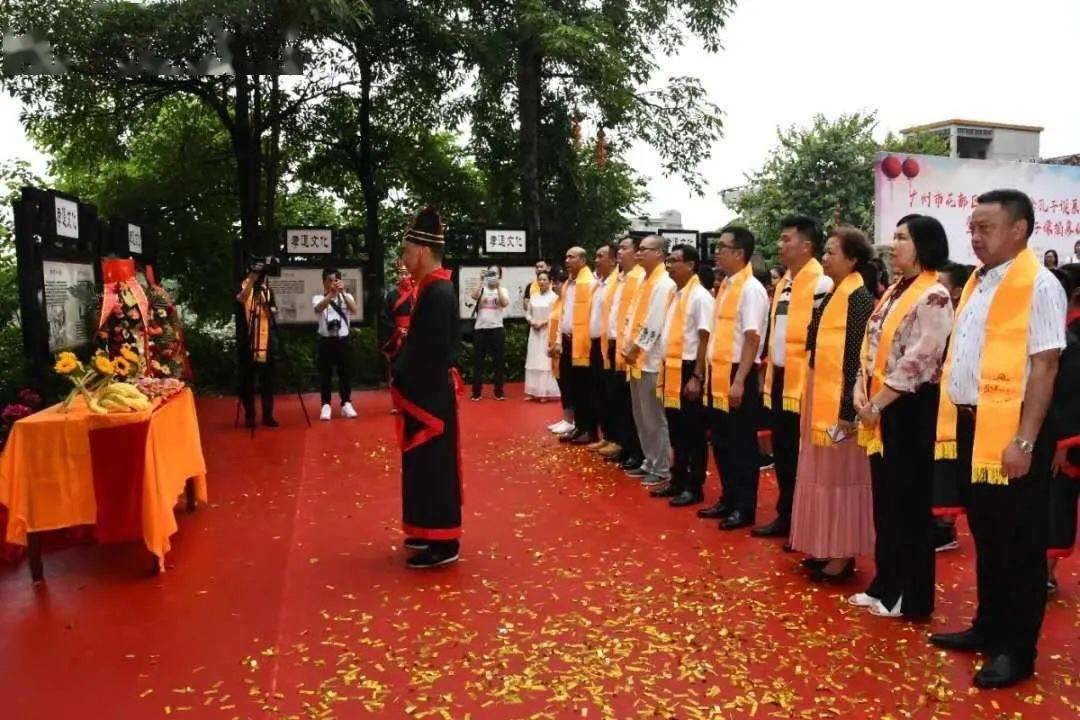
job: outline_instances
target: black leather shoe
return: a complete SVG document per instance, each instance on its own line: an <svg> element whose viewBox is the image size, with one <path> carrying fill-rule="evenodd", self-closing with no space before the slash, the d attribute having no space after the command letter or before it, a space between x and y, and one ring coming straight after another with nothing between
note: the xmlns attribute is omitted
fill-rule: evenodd
<svg viewBox="0 0 1080 720"><path fill-rule="evenodd" d="M697 510L697 517L704 519L723 519L730 515L735 509L726 504L722 500L708 507Z"/></svg>
<svg viewBox="0 0 1080 720"><path fill-rule="evenodd" d="M583 431L578 432L569 442L574 445L587 445L595 443L598 441L598 437L589 434Z"/></svg>
<svg viewBox="0 0 1080 720"><path fill-rule="evenodd" d="M789 524L778 518L766 525L755 527L751 532L751 536L762 538L783 537L787 537L790 531Z"/></svg>
<svg viewBox="0 0 1080 720"><path fill-rule="evenodd" d="M245 427L253 429L257 426L256 418L252 416L253 417L246 417L245 422Z"/></svg>
<svg viewBox="0 0 1080 720"><path fill-rule="evenodd" d="M672 498L669 502L670 507L685 507L703 502L704 498L702 494L689 491L685 491Z"/></svg>
<svg viewBox="0 0 1080 720"><path fill-rule="evenodd" d="M725 519L719 525L720 529L725 530L733 530L738 529L752 525L754 520L752 517L740 510L735 510Z"/></svg>
<svg viewBox="0 0 1080 720"><path fill-rule="evenodd" d="M584 431L578 430L575 429L569 432L559 436L559 443L571 443L577 438L585 435Z"/></svg>
<svg viewBox="0 0 1080 720"><path fill-rule="evenodd" d="M969 652L978 652L983 650L984 646L983 642L973 628L959 632L949 633L935 633L930 635L930 642L934 645L944 649Z"/></svg>
<svg viewBox="0 0 1080 720"><path fill-rule="evenodd" d="M794 549L790 542L785 542L782 546L782 551L786 553L790 553L794 552Z"/></svg>
<svg viewBox="0 0 1080 720"><path fill-rule="evenodd" d="M639 457L630 457L620 462L620 468L624 470L628 470L640 467L643 461L643 459Z"/></svg>
<svg viewBox="0 0 1080 720"><path fill-rule="evenodd" d="M855 575L855 561L853 557L844 564L841 570L835 573L829 573L825 571L825 564L811 571L810 575L810 579L817 582L840 583L846 581Z"/></svg>
<svg viewBox="0 0 1080 720"><path fill-rule="evenodd" d="M675 488L670 483L662 488L651 490L649 493L650 497L657 498L671 498L680 494L679 490Z"/></svg>
<svg viewBox="0 0 1080 720"><path fill-rule="evenodd" d="M272 417L264 417L262 421L262 425L269 427L279 427L278 421Z"/></svg>
<svg viewBox="0 0 1080 720"><path fill-rule="evenodd" d="M994 657L988 662L974 675L973 682L977 687L986 689L1003 688L1009 687L1029 678L1034 674L1034 662L1024 662L1013 656L1002 654Z"/></svg>

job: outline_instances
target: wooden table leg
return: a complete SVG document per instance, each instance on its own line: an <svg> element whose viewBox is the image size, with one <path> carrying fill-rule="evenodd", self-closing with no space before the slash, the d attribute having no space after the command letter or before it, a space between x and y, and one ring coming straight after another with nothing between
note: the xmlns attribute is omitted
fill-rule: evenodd
<svg viewBox="0 0 1080 720"><path fill-rule="evenodd" d="M33 583L40 582L44 580L42 556L42 541L41 534L36 532L29 532L27 534L29 566Z"/></svg>
<svg viewBox="0 0 1080 720"><path fill-rule="evenodd" d="M197 508L197 501L195 491L195 487L194 478L188 478L185 485L185 490L186 510L190 513L194 512Z"/></svg>

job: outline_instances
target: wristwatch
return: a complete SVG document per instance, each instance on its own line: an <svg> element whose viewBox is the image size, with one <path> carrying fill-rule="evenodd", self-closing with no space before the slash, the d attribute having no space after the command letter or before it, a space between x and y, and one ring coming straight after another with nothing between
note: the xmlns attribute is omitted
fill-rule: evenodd
<svg viewBox="0 0 1080 720"><path fill-rule="evenodd" d="M1025 454L1032 454L1034 449L1034 444L1018 436L1015 436L1012 442Z"/></svg>
<svg viewBox="0 0 1080 720"><path fill-rule="evenodd" d="M881 412L880 408L877 404L870 400L869 405L870 409L875 416L880 416Z"/></svg>

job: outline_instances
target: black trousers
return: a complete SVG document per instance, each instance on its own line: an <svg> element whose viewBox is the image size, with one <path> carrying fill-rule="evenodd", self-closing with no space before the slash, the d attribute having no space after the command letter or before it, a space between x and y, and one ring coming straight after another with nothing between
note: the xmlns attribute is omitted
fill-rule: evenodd
<svg viewBox="0 0 1080 720"><path fill-rule="evenodd" d="M570 377L571 363L571 358L567 352L562 352L558 357L558 367L559 371L557 381L560 391L560 399L561 405L564 410L576 414L572 393Z"/></svg>
<svg viewBox="0 0 1080 720"><path fill-rule="evenodd" d="M562 335L563 347L561 360L565 363L560 366L560 375L565 371L564 385L571 398L571 403L574 409L575 427L593 437L597 435L598 425L593 401L591 396L590 379L591 370L589 366L574 366L572 362L572 346L571 335Z"/></svg>
<svg viewBox="0 0 1080 720"><path fill-rule="evenodd" d="M599 338L591 339L588 388L589 400L596 426L600 429L605 440L611 440L610 412L606 397L603 341Z"/></svg>
<svg viewBox="0 0 1080 720"><path fill-rule="evenodd" d="M748 374L745 381L743 401L738 408L727 411L713 408L709 411L711 418L711 440L714 457L720 478L722 494L721 499L729 506L753 519L756 513L759 471L759 458L755 420L759 414L762 401L756 369ZM738 369L738 363L732 366L731 375L733 380Z"/></svg>
<svg viewBox="0 0 1080 720"><path fill-rule="evenodd" d="M350 402L351 392L351 365L349 347L349 339L345 337L324 337L320 336L318 341L317 358L320 378L321 402L325 405L331 403L332 389L332 377L335 367L337 371L339 395L342 403Z"/></svg>
<svg viewBox="0 0 1080 720"><path fill-rule="evenodd" d="M666 408L665 413L667 418L670 442L673 450L672 478L671 484L674 489L680 492L688 491L698 495L702 495L705 479L708 450L706 432L706 408L701 401L689 401L683 396L680 408ZM681 384L683 390L692 377L695 365L694 361L684 361L682 367Z"/></svg>
<svg viewBox="0 0 1080 720"><path fill-rule="evenodd" d="M633 415L630 391L624 370L616 370L616 357L615 340L608 340L607 350L610 369L606 375L608 423L613 441L622 446L624 458L640 458L642 454Z"/></svg>
<svg viewBox="0 0 1080 720"><path fill-rule="evenodd" d="M783 410L782 392L784 381L784 368L775 366L771 391L772 409L772 433L775 470L779 492L776 507L779 522L790 527L798 462L800 435L800 414ZM756 448L756 435L754 441Z"/></svg>
<svg viewBox="0 0 1080 720"><path fill-rule="evenodd" d="M505 337L504 327L479 329L474 330L474 358L472 392L473 397L481 397L484 375L484 363L486 358L489 354L492 359L494 375L494 392L497 397L504 396L504 387L505 365L504 359Z"/></svg>
<svg viewBox="0 0 1080 720"><path fill-rule="evenodd" d="M1063 471L1051 478L1050 503L1051 510L1050 515L1048 556L1060 558L1069 555L1075 543L1077 533L1078 505L1080 498L1080 479L1067 476Z"/></svg>
<svg viewBox="0 0 1080 720"><path fill-rule="evenodd" d="M255 417L255 384L257 376L261 395L262 417L266 419L273 418L275 362L269 352L266 362L254 362L250 360L240 362L241 398L246 418L251 419Z"/></svg>
<svg viewBox="0 0 1080 720"><path fill-rule="evenodd" d="M1009 481L1008 485L971 484L968 520L975 543L978 605L973 628L986 644L990 654L1007 653L1024 660L1034 660L1045 609L1048 577L1046 561L1050 466L1054 450L1052 420L1048 418L1037 437L1029 475ZM969 477L974 436L974 417L961 410L957 426L958 471Z"/></svg>
<svg viewBox="0 0 1080 720"><path fill-rule="evenodd" d="M902 596L901 609L905 617L916 619L928 617L934 608L935 559L934 536L934 519L932 513L934 450L939 389L937 385L925 384L914 393L903 395L883 410L880 419L884 453L874 455L870 458L875 532L875 557L876 575L866 592L880 601L891 610Z"/></svg>

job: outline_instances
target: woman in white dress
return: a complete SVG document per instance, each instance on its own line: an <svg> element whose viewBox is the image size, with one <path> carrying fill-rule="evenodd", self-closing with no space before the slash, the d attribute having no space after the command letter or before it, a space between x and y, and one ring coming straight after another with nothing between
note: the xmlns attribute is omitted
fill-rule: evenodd
<svg viewBox="0 0 1080 720"><path fill-rule="evenodd" d="M536 277L540 293L530 297L526 318L530 326L525 369L525 395L541 402L560 396L559 388L552 372L552 361L548 353L548 323L557 295L552 291L550 275L546 272L542 272Z"/></svg>

